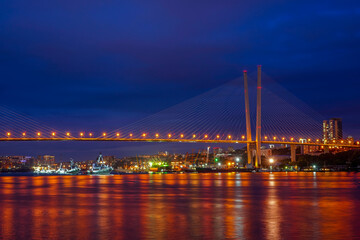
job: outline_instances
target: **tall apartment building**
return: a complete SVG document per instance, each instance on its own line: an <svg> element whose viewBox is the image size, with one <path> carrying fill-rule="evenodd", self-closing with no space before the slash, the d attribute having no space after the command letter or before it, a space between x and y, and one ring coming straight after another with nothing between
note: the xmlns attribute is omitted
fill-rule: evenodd
<svg viewBox="0 0 360 240"><path fill-rule="evenodd" d="M329 120L324 120L323 123L323 141L328 140L339 140L343 139L342 120L341 118L332 118Z"/></svg>

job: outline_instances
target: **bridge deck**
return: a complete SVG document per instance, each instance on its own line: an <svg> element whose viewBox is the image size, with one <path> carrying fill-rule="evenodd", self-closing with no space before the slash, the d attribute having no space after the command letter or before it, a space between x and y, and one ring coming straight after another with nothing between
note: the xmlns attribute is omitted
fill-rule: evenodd
<svg viewBox="0 0 360 240"><path fill-rule="evenodd" d="M215 139L217 140L205 139L180 139L172 138L174 139L168 138L164 139L160 138L110 138L106 137L92 138L88 137L84 138L79 137L53 138L44 138L40 137L30 138L14 138L8 137L6 138L0 138L0 141L10 141L8 142L17 141L82 141L86 142L97 141L122 142L174 142L197 143L223 143L244 144L251 143L255 144L255 141L237 140L228 139L226 140L221 140ZM272 144L293 145L316 146L334 146L356 148L360 148L360 144L356 143L351 144L345 143L326 143L326 144L319 142L309 142L303 143L291 141L292 142L286 141L262 141L262 144Z"/></svg>

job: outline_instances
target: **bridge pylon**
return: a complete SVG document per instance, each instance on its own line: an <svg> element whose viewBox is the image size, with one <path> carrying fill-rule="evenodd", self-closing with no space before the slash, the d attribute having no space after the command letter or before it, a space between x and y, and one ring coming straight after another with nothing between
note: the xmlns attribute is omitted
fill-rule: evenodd
<svg viewBox="0 0 360 240"><path fill-rule="evenodd" d="M261 65L258 65L257 70L257 103L256 122L256 155L255 166L256 168L260 166L261 164Z"/></svg>
<svg viewBox="0 0 360 240"><path fill-rule="evenodd" d="M245 111L246 123L247 143L247 151L248 165L253 165L253 160L252 151L253 149L251 144L252 140L251 131L250 110L249 103L248 81L247 76L247 71L245 70L243 71L244 81L244 87L245 105Z"/></svg>

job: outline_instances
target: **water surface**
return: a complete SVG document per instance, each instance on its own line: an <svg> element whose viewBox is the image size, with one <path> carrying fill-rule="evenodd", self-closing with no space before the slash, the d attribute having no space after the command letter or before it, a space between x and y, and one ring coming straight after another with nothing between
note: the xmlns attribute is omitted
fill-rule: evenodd
<svg viewBox="0 0 360 240"><path fill-rule="evenodd" d="M360 175L355 173L225 173L221 174L175 174L92 176L0 176L0 239L156 239L330 239L352 239L360 237Z"/></svg>

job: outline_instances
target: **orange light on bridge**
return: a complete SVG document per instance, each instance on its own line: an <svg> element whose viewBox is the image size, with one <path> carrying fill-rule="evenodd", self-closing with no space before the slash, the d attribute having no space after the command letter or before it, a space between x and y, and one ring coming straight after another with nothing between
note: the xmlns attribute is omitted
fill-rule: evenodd
<svg viewBox="0 0 360 240"><path fill-rule="evenodd" d="M268 138L267 136L264 137L266 141Z"/></svg>
<svg viewBox="0 0 360 240"><path fill-rule="evenodd" d="M357 142L358 146L360 143L358 140Z"/></svg>
<svg viewBox="0 0 360 240"><path fill-rule="evenodd" d="M333 144L334 143L337 141L333 140Z"/></svg>
<svg viewBox="0 0 360 240"><path fill-rule="evenodd" d="M282 137L282 141L286 140L285 139L285 137Z"/></svg>
<svg viewBox="0 0 360 240"><path fill-rule="evenodd" d="M221 137L218 135L215 137L218 139Z"/></svg>
<svg viewBox="0 0 360 240"><path fill-rule="evenodd" d="M185 136L182 134L179 136L182 138Z"/></svg>
<svg viewBox="0 0 360 240"><path fill-rule="evenodd" d="M233 137L230 135L228 135L228 139L231 139Z"/></svg>
<svg viewBox="0 0 360 240"><path fill-rule="evenodd" d="M10 132L6 132L8 133L6 134L8 137L12 135L11 134Z"/></svg>
<svg viewBox="0 0 360 240"><path fill-rule="evenodd" d="M41 136L41 132L37 132L37 136Z"/></svg>
<svg viewBox="0 0 360 240"><path fill-rule="evenodd" d="M83 137L84 135L84 133L82 132L80 132L80 136Z"/></svg>
<svg viewBox="0 0 360 240"><path fill-rule="evenodd" d="M197 135L193 134L193 138L196 138L196 136Z"/></svg>
<svg viewBox="0 0 360 240"><path fill-rule="evenodd" d="M294 138L293 137L289 140L294 141Z"/></svg>
<svg viewBox="0 0 360 240"><path fill-rule="evenodd" d="M134 135L131 133L128 135L131 137Z"/></svg>
<svg viewBox="0 0 360 240"><path fill-rule="evenodd" d="M273 140L276 140L278 138L274 137L273 136Z"/></svg>
<svg viewBox="0 0 360 240"><path fill-rule="evenodd" d="M93 135L93 133L89 133L89 136L92 137Z"/></svg>
<svg viewBox="0 0 360 240"><path fill-rule="evenodd" d="M245 138L245 136L243 134L241 138L244 140Z"/></svg>
<svg viewBox="0 0 360 240"><path fill-rule="evenodd" d="M208 138L208 135L205 135L204 138Z"/></svg>
<svg viewBox="0 0 360 240"><path fill-rule="evenodd" d="M309 137L308 142L311 142L311 139Z"/></svg>
<svg viewBox="0 0 360 240"><path fill-rule="evenodd" d="M24 132L23 131L22 136L26 136L26 132Z"/></svg>
<svg viewBox="0 0 360 240"><path fill-rule="evenodd" d="M159 136L158 132L157 134L156 132L155 137L158 138Z"/></svg>
<svg viewBox="0 0 360 240"><path fill-rule="evenodd" d="M101 135L104 137L107 135L105 132Z"/></svg>
<svg viewBox="0 0 360 240"><path fill-rule="evenodd" d="M66 136L70 136L70 132L68 132L67 131Z"/></svg>
<svg viewBox="0 0 360 240"><path fill-rule="evenodd" d="M146 133L144 133L143 132L142 137L146 137Z"/></svg>
<svg viewBox="0 0 360 240"><path fill-rule="evenodd" d="M348 141L349 144L351 144L351 141Z"/></svg>
<svg viewBox="0 0 360 240"><path fill-rule="evenodd" d="M317 139L316 142L319 142L321 140Z"/></svg>
<svg viewBox="0 0 360 240"><path fill-rule="evenodd" d="M119 137L120 135L120 133L116 133L116 136Z"/></svg>
<svg viewBox="0 0 360 240"><path fill-rule="evenodd" d="M171 138L173 136L170 134L168 134L168 138Z"/></svg>
<svg viewBox="0 0 360 240"><path fill-rule="evenodd" d="M341 143L344 143L343 139L342 141L341 139Z"/></svg>
<svg viewBox="0 0 360 240"><path fill-rule="evenodd" d="M52 132L51 135L54 136L57 134L54 132Z"/></svg>

